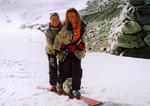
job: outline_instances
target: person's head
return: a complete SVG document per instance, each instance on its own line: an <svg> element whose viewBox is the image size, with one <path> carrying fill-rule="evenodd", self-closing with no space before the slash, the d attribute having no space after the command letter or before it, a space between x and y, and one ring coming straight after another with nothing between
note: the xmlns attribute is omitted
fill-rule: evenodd
<svg viewBox="0 0 150 106"><path fill-rule="evenodd" d="M67 10L66 13L65 20L65 24L71 24L76 23L78 25L82 24L81 23L81 21L79 13L75 8L71 8Z"/></svg>
<svg viewBox="0 0 150 106"><path fill-rule="evenodd" d="M55 27L57 27L59 25L60 21L60 19L58 13L51 13L50 16L50 24Z"/></svg>

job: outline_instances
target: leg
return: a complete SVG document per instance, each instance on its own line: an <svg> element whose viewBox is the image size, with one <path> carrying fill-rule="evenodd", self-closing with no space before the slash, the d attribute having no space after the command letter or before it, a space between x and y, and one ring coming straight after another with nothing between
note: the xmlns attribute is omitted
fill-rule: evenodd
<svg viewBox="0 0 150 106"><path fill-rule="evenodd" d="M58 78L58 82L63 84L63 83L66 79L67 78L71 77L71 70L70 72L71 68L70 65L71 67L70 62L71 64L70 59L70 58L69 54L68 54L63 62L59 61L59 65Z"/></svg>
<svg viewBox="0 0 150 106"><path fill-rule="evenodd" d="M59 61L59 65L58 76L58 83L63 84L63 83L65 80L65 75L64 72L65 74L65 69L64 64L66 63Z"/></svg>
<svg viewBox="0 0 150 106"><path fill-rule="evenodd" d="M60 61L59 63L59 67L58 80L57 88L58 92L61 91L62 91L63 87L63 84L66 79L70 77L71 77L71 73L70 68L71 64L70 66L70 58L69 54L68 54L63 62ZM61 93L62 92L60 92L60 93Z"/></svg>
<svg viewBox="0 0 150 106"><path fill-rule="evenodd" d="M57 60L55 55L47 54L48 55L49 65L49 81L50 85L55 86L56 86L57 78L58 77L57 72Z"/></svg>
<svg viewBox="0 0 150 106"><path fill-rule="evenodd" d="M72 72L72 89L75 90L80 90L81 82L82 74L81 61L81 60L77 58L73 53L72 56L72 64L71 68Z"/></svg>

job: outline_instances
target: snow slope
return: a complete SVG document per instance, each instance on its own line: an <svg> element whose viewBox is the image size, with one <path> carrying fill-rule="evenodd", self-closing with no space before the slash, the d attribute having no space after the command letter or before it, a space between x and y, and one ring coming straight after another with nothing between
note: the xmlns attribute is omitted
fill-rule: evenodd
<svg viewBox="0 0 150 106"><path fill-rule="evenodd" d="M0 106L88 106L84 102L75 99L71 100L63 96L59 96L49 92L36 89L38 85L48 85L48 63L44 48L45 48L45 38L44 34L38 31L34 30L24 29L20 29L21 24L42 23L48 23L48 13L52 11L59 11L63 20L63 14L67 8L73 6L79 9L85 7L85 1L78 0L74 1L70 1L68 0L64 1L58 0L53 1L49 0L41 1L42 0L32 1L32 5L29 0L12 0L8 2L2 3L3 0L0 0L0 11L2 12L0 15ZM108 54L102 53L87 53L86 57L82 60L83 73L81 94L103 101L105 104L102 106L150 106L150 76L149 78L150 70L150 60L124 57L113 56Z"/></svg>
<svg viewBox="0 0 150 106"><path fill-rule="evenodd" d="M138 59L137 58L119 57L101 53L88 53L86 57L83 62L84 75L83 82L83 86L87 86L87 90L86 91L91 97L98 98L101 100L105 101L114 102L109 106L149 106L150 104L150 90L149 92L150 86L150 80L149 75L150 73L149 68L150 60Z"/></svg>
<svg viewBox="0 0 150 106"><path fill-rule="evenodd" d="M45 39L44 34L38 31L34 30L9 29L7 30L0 30L1 35L0 38L0 99L0 106L61 106L87 106L83 101L79 101L75 99L71 100L63 96L59 96L49 92L36 89L38 85L48 85L48 63L47 58L44 51L45 43ZM149 76L150 60L123 57L113 56L108 54L102 53L87 53L86 57L83 59L82 64L83 69L82 88L81 90L82 94L102 101L105 103L104 106L150 106L150 78Z"/></svg>
<svg viewBox="0 0 150 106"><path fill-rule="evenodd" d="M77 106L78 104L81 106L86 103L84 103L76 100L71 101L64 97L60 97L51 93L44 91L42 91L35 88L39 85L46 84L48 85L48 63L47 58L45 54L44 48L45 46L43 33L39 32L40 31L26 30L21 30L18 29L14 30L0 31L1 34L0 39L0 52L0 102L0 106L54 106L52 105L61 106L70 106L70 104L74 104L71 106Z"/></svg>
<svg viewBox="0 0 150 106"><path fill-rule="evenodd" d="M87 5L85 5L87 0L68 0L31 0L20 0L22 1L16 0L0 0L0 13L1 11L0 23L4 25L7 23L11 23L15 24L16 23L23 24L27 24L40 23L44 23L44 24L48 22L49 20L49 13L53 12L57 12L59 13L62 20L64 20L64 16L65 12L68 8L73 7L79 10L85 7ZM10 1L8 2L4 2L3 4L3 1Z"/></svg>

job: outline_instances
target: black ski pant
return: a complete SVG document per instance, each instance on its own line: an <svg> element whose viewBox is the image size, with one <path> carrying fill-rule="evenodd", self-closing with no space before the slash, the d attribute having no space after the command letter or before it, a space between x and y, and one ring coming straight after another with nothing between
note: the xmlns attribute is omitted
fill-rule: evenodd
<svg viewBox="0 0 150 106"><path fill-rule="evenodd" d="M50 85L55 86L56 85L58 76L57 71L57 60L56 55L48 54L47 53L49 64L49 81Z"/></svg>
<svg viewBox="0 0 150 106"><path fill-rule="evenodd" d="M72 90L80 90L81 82L82 75L81 60L77 58L74 54L75 53L69 52L63 62L59 61L59 71L58 82L62 84L63 84L64 81L68 78L72 78Z"/></svg>

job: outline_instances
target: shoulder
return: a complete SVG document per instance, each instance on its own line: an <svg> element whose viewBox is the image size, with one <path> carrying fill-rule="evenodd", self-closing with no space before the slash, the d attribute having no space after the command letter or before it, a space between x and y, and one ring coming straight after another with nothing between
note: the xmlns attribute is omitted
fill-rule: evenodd
<svg viewBox="0 0 150 106"><path fill-rule="evenodd" d="M50 33L50 32L49 28L48 28L44 31L45 35L49 35Z"/></svg>
<svg viewBox="0 0 150 106"><path fill-rule="evenodd" d="M71 36L72 35L72 31L68 30L68 26L67 25L63 25L62 29L61 30L58 35L59 37L66 38L66 36L70 35Z"/></svg>
<svg viewBox="0 0 150 106"><path fill-rule="evenodd" d="M47 24L47 28L45 29L44 33L48 33L50 30L50 24Z"/></svg>
<svg viewBox="0 0 150 106"><path fill-rule="evenodd" d="M68 25L67 27L67 25L63 25L61 29L60 33L68 31L67 30Z"/></svg>

